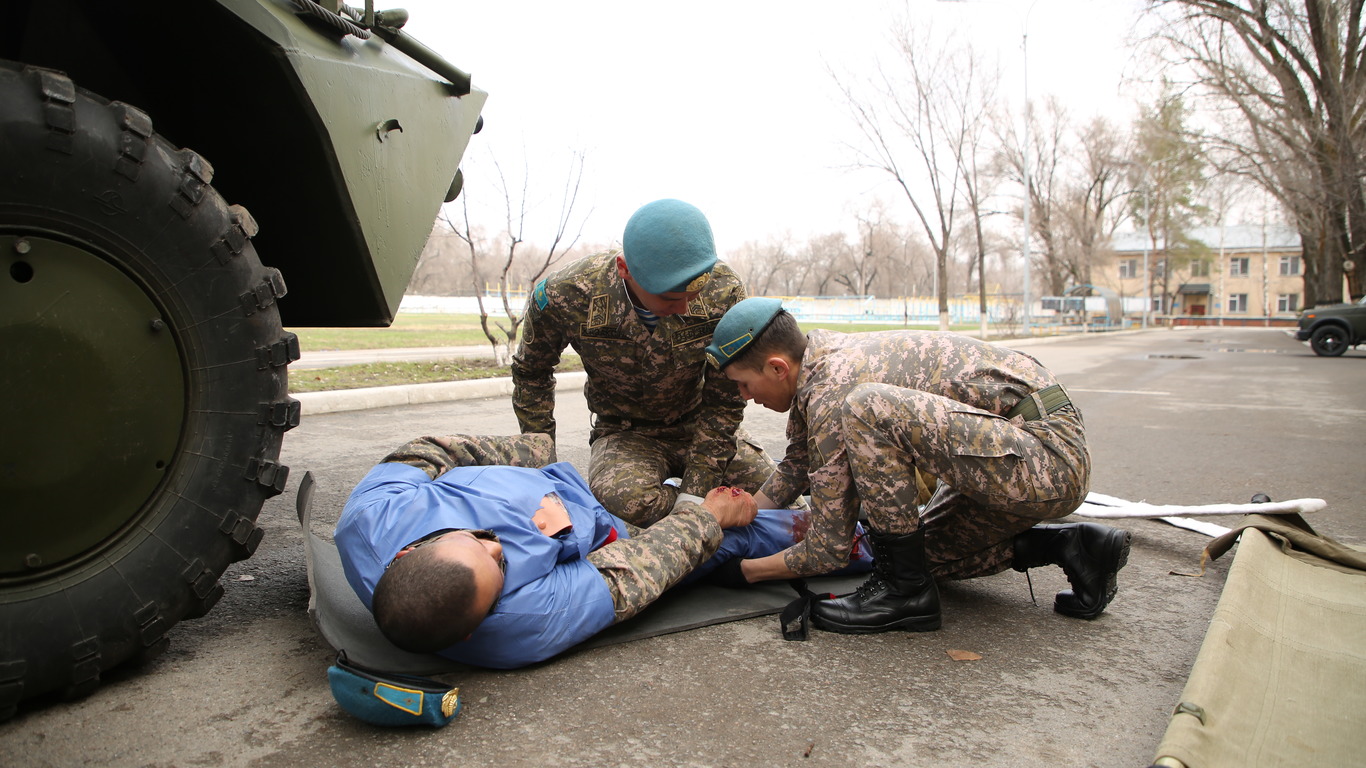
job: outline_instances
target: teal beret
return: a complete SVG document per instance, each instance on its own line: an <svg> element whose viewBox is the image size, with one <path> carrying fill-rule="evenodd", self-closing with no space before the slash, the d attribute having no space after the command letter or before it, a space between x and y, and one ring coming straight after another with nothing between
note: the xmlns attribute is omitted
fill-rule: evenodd
<svg viewBox="0 0 1366 768"><path fill-rule="evenodd" d="M652 294L699 291L717 260L712 230L706 218L699 209L680 200L663 199L646 204L636 211L627 222L623 238L623 254L632 278L646 291Z"/></svg>
<svg viewBox="0 0 1366 768"><path fill-rule="evenodd" d="M729 309L717 324L711 344L705 350L709 362L722 370L765 329L783 308L780 299L764 297L751 297L738 302Z"/></svg>
<svg viewBox="0 0 1366 768"><path fill-rule="evenodd" d="M343 651L328 671L329 684L335 699L342 708L354 716L373 725L392 726L426 725L436 727L444 726L458 715L462 705L458 690L431 679L393 673L384 673L362 667L347 660Z"/></svg>

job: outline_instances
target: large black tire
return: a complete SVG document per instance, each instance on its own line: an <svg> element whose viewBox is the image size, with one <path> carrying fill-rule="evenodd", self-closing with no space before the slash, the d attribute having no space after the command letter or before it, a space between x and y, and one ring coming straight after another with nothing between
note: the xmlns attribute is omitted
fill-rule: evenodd
<svg viewBox="0 0 1366 768"><path fill-rule="evenodd" d="M249 239L257 227L243 208L228 206L210 185L213 169L202 158L155 135L147 114L76 88L63 73L0 61L0 281L0 566L0 720L13 714L21 701L46 694L79 697L98 685L102 672L125 662L148 660L166 647L168 630L182 619L202 616L223 594L218 580L229 563L250 556L262 537L255 522L264 500L282 491L288 472L278 461L283 432L298 423L298 403L287 396L287 365L298 357L298 340L281 328L276 300L286 292L279 271L262 266Z"/></svg>
<svg viewBox="0 0 1366 768"><path fill-rule="evenodd" d="M1318 356L1342 356L1348 347L1350 339L1348 330L1334 324L1325 324L1316 329L1312 334L1310 340L1310 347Z"/></svg>

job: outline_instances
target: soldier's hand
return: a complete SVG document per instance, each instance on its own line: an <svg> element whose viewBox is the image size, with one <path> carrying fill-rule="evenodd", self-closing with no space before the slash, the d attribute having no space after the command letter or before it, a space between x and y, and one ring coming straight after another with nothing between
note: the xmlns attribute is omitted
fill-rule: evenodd
<svg viewBox="0 0 1366 768"><path fill-rule="evenodd" d="M757 514L758 508L752 495L742 489L724 486L720 486L709 492L701 505L713 515L722 529L749 525Z"/></svg>

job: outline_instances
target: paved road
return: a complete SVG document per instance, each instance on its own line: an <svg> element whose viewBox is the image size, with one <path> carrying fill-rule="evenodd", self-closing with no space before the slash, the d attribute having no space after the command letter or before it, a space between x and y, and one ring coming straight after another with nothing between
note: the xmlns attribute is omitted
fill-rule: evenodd
<svg viewBox="0 0 1366 768"><path fill-rule="evenodd" d="M1023 577L1013 572L944 587L945 627L937 633L853 637L816 633L808 643L784 643L771 616L577 653L525 671L457 674L467 704L459 720L439 731L384 731L350 720L332 701L323 675L331 656L309 626L301 539L291 509L299 478L310 469L321 483L314 512L323 524L334 521L349 488L389 449L420 433L516 431L508 400L498 397L307 416L287 438L283 457L293 470L286 494L269 502L260 519L268 535L255 557L228 570L223 601L206 617L175 628L170 651L140 670L117 674L88 699L24 712L0 727L0 766L236 766L662 766L765 765L788 766L1145 766L1151 758L1182 688L1223 584L1229 562L1217 560L1202 579L1171 575L1196 569L1204 537L1154 521L1133 521L1134 550L1113 609L1092 623L1053 614L1050 595L1065 585L1056 568L1034 572L1035 607ZM1322 497L1331 507L1313 518L1322 531L1353 543L1366 543L1366 473L1361 472L1362 426L1366 420L1366 352L1323 360L1275 329L1208 329L1152 332L1028 345L1028 350L1058 372L1087 416L1095 463L1094 491L1159 503L1242 502L1258 491L1276 498ZM588 418L579 393L560 396L561 458L585 467ZM774 452L784 447L782 416L751 407L746 425ZM980 661L953 662L946 651L974 650Z"/></svg>

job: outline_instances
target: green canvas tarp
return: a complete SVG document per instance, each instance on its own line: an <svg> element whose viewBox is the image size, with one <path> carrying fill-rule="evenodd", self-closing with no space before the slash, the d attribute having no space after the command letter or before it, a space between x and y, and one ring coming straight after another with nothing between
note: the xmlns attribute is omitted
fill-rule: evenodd
<svg viewBox="0 0 1366 768"><path fill-rule="evenodd" d="M1366 766L1366 552L1315 534L1301 518L1293 516L1248 516L1240 527L1211 543L1207 552L1215 558L1240 541L1203 644L1154 760L1155 765L1203 768L1270 766Z"/></svg>

